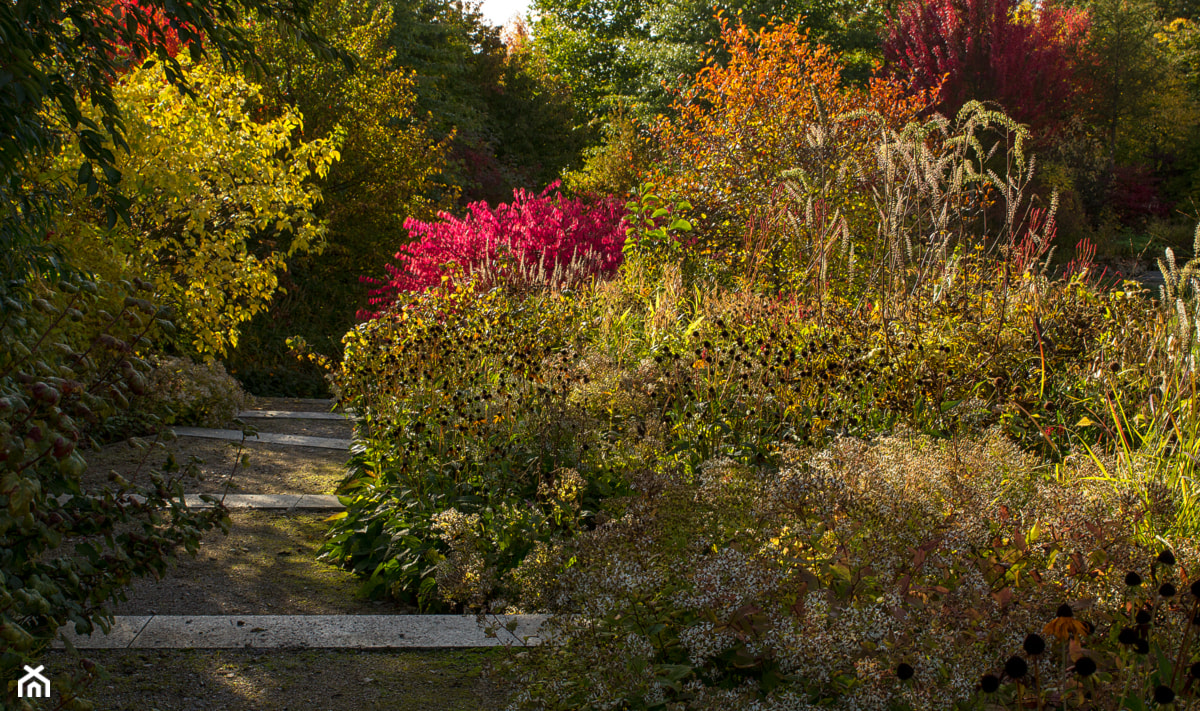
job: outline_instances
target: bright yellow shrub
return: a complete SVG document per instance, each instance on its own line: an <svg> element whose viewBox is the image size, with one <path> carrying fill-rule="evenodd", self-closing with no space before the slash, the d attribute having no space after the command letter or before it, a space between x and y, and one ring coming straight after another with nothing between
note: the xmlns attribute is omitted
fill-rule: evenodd
<svg viewBox="0 0 1200 711"><path fill-rule="evenodd" d="M119 278L140 276L153 282L162 298L175 307L182 345L203 356L220 355L237 344L239 326L267 307L288 255L322 249L325 229L312 213L322 194L310 178L323 176L338 157L339 136L313 141L297 140L304 117L285 107L275 119L256 123L249 111L260 95L256 85L210 64L191 64L181 56L194 97L186 97L165 80L162 68L149 63L125 75L113 89L123 117L129 150L115 150L121 193L131 199L128 223L104 215L92 197L97 184L74 172L82 159L72 141L43 177L48 181L74 182L83 177L58 225L57 239L75 258L74 262Z"/></svg>

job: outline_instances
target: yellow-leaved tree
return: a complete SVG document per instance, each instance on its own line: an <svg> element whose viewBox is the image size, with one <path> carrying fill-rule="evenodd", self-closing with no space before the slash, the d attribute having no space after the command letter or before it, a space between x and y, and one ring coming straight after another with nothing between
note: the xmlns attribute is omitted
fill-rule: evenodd
<svg viewBox="0 0 1200 711"><path fill-rule="evenodd" d="M56 227L55 240L81 265L113 278L141 277L154 283L162 299L174 306L180 348L204 359L222 355L237 344L239 327L266 307L276 290L288 256L304 252L318 252L324 245L325 226L313 214L322 194L313 179L323 177L339 156L340 134L309 141L300 140L303 118L295 108L279 107L269 120L256 120L253 115L261 112L259 88L239 75L208 63L193 64L180 54L194 96L185 96L165 80L161 66L150 62L124 75L113 89L124 120L128 150L114 149L122 196L131 200L128 224L104 213L94 195L98 187L95 177L75 172L82 159L72 142L43 175L43 180L79 184Z"/></svg>

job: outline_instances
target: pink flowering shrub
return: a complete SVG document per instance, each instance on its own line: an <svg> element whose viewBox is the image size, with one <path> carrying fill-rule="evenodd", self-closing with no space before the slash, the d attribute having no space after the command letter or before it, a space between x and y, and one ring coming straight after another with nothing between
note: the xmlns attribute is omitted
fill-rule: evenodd
<svg viewBox="0 0 1200 711"><path fill-rule="evenodd" d="M625 232L622 201L610 197L596 202L564 198L557 190L559 183L554 183L538 196L524 190L515 190L513 202L491 208L484 200L470 204L464 219L440 212L440 223L423 222L410 218L404 225L417 240L396 254L398 265L385 265L390 277L382 282L364 278L366 282L375 284L369 303L378 312L393 304L399 294L423 292L442 283L445 278L475 280L487 286L501 285L517 289L538 286L568 287L596 276L613 275L622 261Z"/></svg>

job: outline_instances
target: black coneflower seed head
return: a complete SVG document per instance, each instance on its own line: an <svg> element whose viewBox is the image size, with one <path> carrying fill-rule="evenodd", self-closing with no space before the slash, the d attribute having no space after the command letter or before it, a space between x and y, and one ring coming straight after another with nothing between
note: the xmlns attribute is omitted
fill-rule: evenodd
<svg viewBox="0 0 1200 711"><path fill-rule="evenodd" d="M1005 673L1009 678L1018 679L1023 678L1029 669L1025 660L1018 656L1012 656L1006 661L1004 669Z"/></svg>
<svg viewBox="0 0 1200 711"><path fill-rule="evenodd" d="M1196 679L1200 679L1200 662L1195 662L1190 666L1189 670L1189 674L1191 678Z"/></svg>
<svg viewBox="0 0 1200 711"><path fill-rule="evenodd" d="M1149 624L1151 620L1151 616L1149 612L1145 610L1141 610L1136 614L1135 619L1136 623L1140 625L1144 625Z"/></svg>
<svg viewBox="0 0 1200 711"><path fill-rule="evenodd" d="M1200 597L1200 578L1198 580L1192 583L1190 587L1190 591L1193 596Z"/></svg>
<svg viewBox="0 0 1200 711"><path fill-rule="evenodd" d="M986 693L994 693L999 689L1000 683L1000 679L996 676L992 674L986 674L981 679L980 685L982 690Z"/></svg>
<svg viewBox="0 0 1200 711"><path fill-rule="evenodd" d="M1165 549L1158 554L1156 561L1164 565L1172 566L1177 562L1173 553L1170 549Z"/></svg>
<svg viewBox="0 0 1200 711"><path fill-rule="evenodd" d="M1126 586L1135 587L1142 585L1142 577L1136 572L1130 571L1126 573L1124 580Z"/></svg>
<svg viewBox="0 0 1200 711"><path fill-rule="evenodd" d="M1056 613L1056 617L1069 618L1073 617L1073 612L1070 606L1064 603L1058 607Z"/></svg>
<svg viewBox="0 0 1200 711"><path fill-rule="evenodd" d="M1139 638L1135 629L1126 627L1127 628L1122 628L1118 636L1118 642L1124 645L1135 645Z"/></svg>
<svg viewBox="0 0 1200 711"><path fill-rule="evenodd" d="M1159 587L1159 593L1162 597L1167 598L1173 597L1176 593L1176 589L1174 585L1170 583L1165 583Z"/></svg>
<svg viewBox="0 0 1200 711"><path fill-rule="evenodd" d="M1147 640L1143 639L1138 639L1134 646L1134 650L1137 654L1141 655L1145 655L1149 653L1149 645Z"/></svg>
<svg viewBox="0 0 1200 711"><path fill-rule="evenodd" d="M913 667L906 663L900 663L895 670L896 675L902 682L912 678L914 674L914 670Z"/></svg>
<svg viewBox="0 0 1200 711"><path fill-rule="evenodd" d="M1085 656L1078 658L1074 666L1075 672L1079 675L1083 677L1089 676L1095 672L1097 668L1095 661L1092 658Z"/></svg>
<svg viewBox="0 0 1200 711"><path fill-rule="evenodd" d="M1023 643L1023 648L1027 654L1034 656L1042 654L1045 650L1046 646L1044 638L1037 634L1029 634L1025 639Z"/></svg>
<svg viewBox="0 0 1200 711"><path fill-rule="evenodd" d="M1164 704L1172 703L1175 699L1176 695L1173 689L1165 685L1160 685L1155 688L1154 696L1155 703Z"/></svg>

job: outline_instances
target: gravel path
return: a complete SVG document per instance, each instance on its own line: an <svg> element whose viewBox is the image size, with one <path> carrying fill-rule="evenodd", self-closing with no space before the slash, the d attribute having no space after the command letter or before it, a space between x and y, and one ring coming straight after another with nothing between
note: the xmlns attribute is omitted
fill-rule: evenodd
<svg viewBox="0 0 1200 711"><path fill-rule="evenodd" d="M87 694L97 709L164 711L253 710L257 711L468 710L502 708L504 695L482 672L492 657L507 651L470 649L372 651L359 649L199 650L98 649L83 652L108 670L109 678L99 680ZM230 534L210 533L204 538L197 556L181 555L161 581L139 580L113 613L120 615L391 615L417 612L391 603L365 601L355 596L360 580L345 570L315 560L327 529L326 514L232 510ZM182 478L185 493L221 493L231 472L230 494L332 494L344 476L348 452L250 442L243 446L220 440L183 437L146 453L122 443L85 453L90 465L83 479L86 487L111 486L109 470L139 484L149 484L149 474L173 455L181 465L194 456L203 460L199 478ZM351 437L353 423L289 418L244 420L262 432L341 438ZM255 397L249 408L298 412L329 412L331 402ZM65 651L50 651L44 660L50 673L67 670L72 664ZM235 467L240 453L249 459Z"/></svg>
<svg viewBox="0 0 1200 711"><path fill-rule="evenodd" d="M257 494L333 494L344 475L348 453L335 450L249 442L240 450L247 458L246 466L233 467L238 461L239 443L198 438L182 437L175 442L165 444L163 448L153 448L147 453L135 449L124 443L109 445L98 451L83 452L89 466L83 477L83 485L89 488L107 486L110 471L115 471L135 484L145 486L150 484L150 475L164 464L171 453L182 466L193 456L202 460L200 479L185 477L182 481L185 493L216 493L223 489L226 478L233 472L231 492Z"/></svg>
<svg viewBox="0 0 1200 711"><path fill-rule="evenodd" d="M414 611L394 604L365 601L355 597L360 581L352 573L315 559L328 525L322 521L328 514L294 514L259 512L232 512L232 527L228 536L215 532L205 537L196 558L183 553L160 582L145 578L134 583L126 601L113 610L117 615L334 614L400 614Z"/></svg>
<svg viewBox="0 0 1200 711"><path fill-rule="evenodd" d="M478 711L503 708L503 694L483 677L483 668L493 655L505 652L471 650L393 651L329 650L228 651L223 650L93 650L87 656L108 669L111 679L98 681L87 693L98 711ZM43 659L50 673L71 666L64 652L51 652Z"/></svg>

